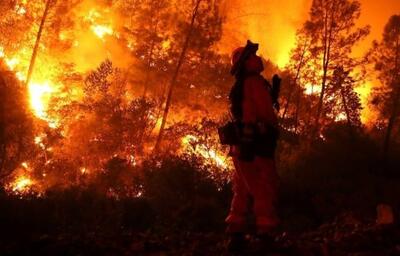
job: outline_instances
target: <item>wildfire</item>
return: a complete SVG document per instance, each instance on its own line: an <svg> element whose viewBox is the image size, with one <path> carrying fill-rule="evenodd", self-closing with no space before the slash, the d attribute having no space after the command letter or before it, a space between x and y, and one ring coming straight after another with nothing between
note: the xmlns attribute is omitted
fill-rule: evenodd
<svg viewBox="0 0 400 256"><path fill-rule="evenodd" d="M11 185L11 191L15 193L16 194L24 194L28 192L30 188L33 184L33 182L29 177L25 176L19 176Z"/></svg>
<svg viewBox="0 0 400 256"><path fill-rule="evenodd" d="M208 146L204 144L199 143L198 144L199 140L196 136L192 135L186 135L181 139L181 143L183 148L186 152L191 152L204 159L205 164L210 164L215 165L220 168L223 169L230 169L230 165L227 162L227 157L221 152L219 152L215 149Z"/></svg>
<svg viewBox="0 0 400 256"><path fill-rule="evenodd" d="M54 93L57 92L55 84L49 81L47 77L50 76L51 71L50 71L48 66L38 68L40 72L35 73L35 77L34 81L30 82L28 86L29 98L30 106L34 115L39 118L48 122L50 127L56 128L57 123L55 120L51 120L47 115L46 111L47 111L50 100ZM11 56L6 54L3 47L0 46L0 56L11 71L14 71L18 80L24 82L26 81L26 75L29 64L29 50L25 48L19 49L16 53ZM43 82L37 82L39 81L45 81Z"/></svg>
<svg viewBox="0 0 400 256"><path fill-rule="evenodd" d="M18 59L14 57L15 58L8 59L10 58L6 58L5 61L8 67L12 70L14 70L16 66L20 63L19 59Z"/></svg>
<svg viewBox="0 0 400 256"><path fill-rule="evenodd" d="M35 83L31 83L29 86L30 102L35 115L39 117L39 118L46 119L46 103L48 103L48 100L50 95L53 91L52 87L50 86L49 82L46 82L42 84Z"/></svg>
<svg viewBox="0 0 400 256"><path fill-rule="evenodd" d="M307 95L312 95L321 93L321 86L318 85L318 86L310 84L306 84L304 93Z"/></svg>
<svg viewBox="0 0 400 256"><path fill-rule="evenodd" d="M22 168L18 168L16 171L17 173L13 176L13 180L6 185L5 188L8 193L16 195L25 195L31 193L33 190L33 186L36 184L30 176L29 173L31 170L29 165L26 161L20 164Z"/></svg>
<svg viewBox="0 0 400 256"><path fill-rule="evenodd" d="M53 115L53 103L56 108L66 102L75 102L75 98L79 98L83 90L79 83L86 76L87 72L96 68L101 61L108 57L118 67L123 69L129 67L123 59L134 58L130 52L140 45L132 35L123 39L124 33L121 27L125 20L114 11L112 4L100 4L101 1L83 1L85 4L79 4L69 17L74 19L71 26L53 28L52 20L46 20L39 46L31 80L27 87L31 112L39 119L45 121L50 128L58 128L63 121L64 112ZM282 16L280 12L260 13L258 7L262 5L262 1L257 0L250 4L237 0L232 0L228 7L225 25L219 52L229 53L248 38L260 43L260 54L282 68L288 64L291 49L295 43L295 34L304 13L297 13L301 8L304 1L292 1L284 6L293 11ZM50 143L52 137L46 138L46 132L36 131L34 142L41 155L45 155L45 165L39 165L34 162L22 162L13 174L13 179L6 187L12 194L24 194L45 186L36 174L32 174L33 166L44 166L55 161L61 146ZM207 166L216 167L223 171L232 170L232 164L217 142L204 141L202 137L193 135L188 130L178 143L180 149L177 153L187 153L195 155ZM33 47L38 30L39 19L26 32L26 37L30 39L10 49L5 44L0 47L0 57L11 71L14 71L17 79L25 83L33 52ZM155 69L161 68L155 64L157 56L168 57L167 62L173 66L174 58L169 55L177 45L172 36L160 37L160 45L154 48L154 60L150 65ZM13 11L15 16L40 18L40 14L33 14L26 0L20 0ZM82 175L89 176L98 170L89 162L80 162L73 169ZM86 131L84 127L63 125L62 129L52 132L61 134L64 139L72 134ZM142 77L132 68L132 77L127 77L126 81L130 86L127 94L135 95L136 81L140 81ZM194 118L188 121L187 116L196 116L190 109L184 116L177 115L169 117L168 122L174 123L179 121L194 124L199 122ZM317 96L321 91L321 85L309 83L303 87L305 95ZM361 94L363 107L367 105L372 84L366 84L356 90ZM143 159L142 155L127 155L126 157L131 167L140 166ZM154 137L158 134L162 119L152 115L151 119L157 123L150 137ZM373 120L367 107L363 111L362 121ZM145 142L145 153L154 145L150 139ZM336 116L336 121L344 120L346 116L342 112ZM163 84L164 77L157 80L154 87ZM74 153L78 147L65 148ZM199 86L192 84L189 87L195 91ZM94 124L90 124L88 130L97 128ZM61 48L52 48L55 44L63 46ZM46 178L45 168L40 174ZM77 120L82 115L73 113ZM54 100L59 98L66 99L65 102ZM49 44L52 38L60 39ZM155 80L150 76L149 85ZM277 22L266 22L265 19L270 19ZM142 29L133 25L131 29ZM243 38L236 38L239 34L243 34ZM132 60L132 67L136 66L136 62ZM284 4L278 1L272 5ZM68 79L74 79L72 83L63 81L72 81ZM288 19L285 15L293 16ZM237 10L244 10L239 14ZM218 100L223 96L217 96Z"/></svg>
<svg viewBox="0 0 400 256"><path fill-rule="evenodd" d="M92 24L90 27L93 33L99 38L103 40L106 35L113 35L114 31L112 27L109 22L102 24L98 24L98 20L103 20L102 14L96 10L92 9L85 18L85 20Z"/></svg>

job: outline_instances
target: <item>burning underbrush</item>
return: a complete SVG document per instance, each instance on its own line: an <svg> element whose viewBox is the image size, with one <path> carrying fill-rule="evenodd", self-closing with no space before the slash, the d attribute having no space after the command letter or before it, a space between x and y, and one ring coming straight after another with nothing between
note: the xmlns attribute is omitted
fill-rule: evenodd
<svg viewBox="0 0 400 256"><path fill-rule="evenodd" d="M17 161L17 154L8 170L9 175L5 178L4 187L7 193L19 196L35 195L40 197L45 195L47 191L55 189L65 189L76 186L86 187L95 185L106 195L118 198L123 197L140 197L144 192L144 185L137 181L144 173L143 166L151 162L158 166L171 157L194 163L199 171L204 173L218 184L222 184L229 177L229 171L232 167L227 157L227 149L220 146L217 138L216 129L220 123L205 119L195 124L180 122L170 124L166 131L161 153L152 153L160 118L160 103L148 98L139 98L130 96L123 71L114 67L110 61L105 61L97 69L86 76L74 77L78 89L70 90L64 88L63 93L55 94L49 98L44 118L31 113L28 106L24 107L21 114L26 116L30 123L30 134L26 136L26 142L10 141L14 146L26 146L26 154ZM21 92L21 97L28 93L13 75L13 73L8 71L9 83L16 85L15 90ZM35 107L30 100L31 108ZM79 91L78 97L75 91Z"/></svg>

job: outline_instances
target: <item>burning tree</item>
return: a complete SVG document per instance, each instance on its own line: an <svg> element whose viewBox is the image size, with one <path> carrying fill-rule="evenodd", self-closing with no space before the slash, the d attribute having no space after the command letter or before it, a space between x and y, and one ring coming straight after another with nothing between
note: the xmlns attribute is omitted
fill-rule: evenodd
<svg viewBox="0 0 400 256"><path fill-rule="evenodd" d="M314 72L319 77L319 85L314 84L313 81L305 85L314 87L314 92L318 92L319 96L317 101L315 113L313 117L315 135L318 134L321 126L321 118L324 123L327 122L326 118L331 114L331 110L327 108L326 101L335 99L335 95L329 95L329 93L334 91L329 88L336 83L333 82L334 76L333 72L342 66L346 71L357 72L362 62L354 58L350 55L355 44L367 36L369 32L369 27L355 28L355 22L359 18L361 9L359 1L339 0L314 0L310 12L310 17L300 32L310 43L308 50L312 64L307 71L311 73ZM337 116L331 115L330 119L336 120ZM359 77L356 81L363 81ZM352 84L354 91L355 83ZM340 104L340 101L336 101Z"/></svg>
<svg viewBox="0 0 400 256"><path fill-rule="evenodd" d="M10 173L16 169L25 168L20 164L29 159L32 155L35 147L33 143L34 133L33 117L30 113L26 88L16 79L13 73L7 70L4 63L0 63L0 100L1 104L0 109L0 181L7 177Z"/></svg>
<svg viewBox="0 0 400 256"><path fill-rule="evenodd" d="M287 75L286 79L287 83L286 86L282 86L282 97L284 100L283 108L281 116L282 122L284 127L299 132L299 127L304 134L307 130L309 122L304 120L309 118L310 109L311 105L310 102L313 95L313 84L317 84L316 75L313 68L312 55L310 51L311 43L311 39L304 30L299 30L297 33L297 45L291 52L290 60L285 69ZM311 85L311 88L307 88L307 85ZM307 112L309 116L302 116L306 114Z"/></svg>
<svg viewBox="0 0 400 256"><path fill-rule="evenodd" d="M397 123L400 106L400 15L394 15L389 20L385 27L383 34L383 38L381 42L375 41L371 52L372 61L378 74L378 78L384 86L378 89L375 93L375 98L374 102L380 110L380 118L386 126L386 131L383 144L383 156L385 163L389 152L390 146L396 130L398 127Z"/></svg>

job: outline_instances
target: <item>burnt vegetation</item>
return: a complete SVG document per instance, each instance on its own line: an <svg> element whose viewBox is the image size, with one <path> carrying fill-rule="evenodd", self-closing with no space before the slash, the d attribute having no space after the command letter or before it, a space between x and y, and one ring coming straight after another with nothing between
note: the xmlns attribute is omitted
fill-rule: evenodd
<svg viewBox="0 0 400 256"><path fill-rule="evenodd" d="M230 176L232 169L227 150L218 143L217 128L229 118L228 94L234 80L229 74L230 56L218 49L223 32L225 17L221 7L223 1L171 1L157 0L101 1L88 7L79 0L57 1L6 1L0 4L0 72L0 255L27 255L33 252L38 254L99 255L168 253L172 255L217 255L223 252L224 219L230 203ZM351 0L314 0L307 21L298 29L295 46L285 67L279 68L270 61L265 63L265 75L270 79L277 71L283 79L279 114L281 133L277 155L277 162L282 184L280 207L284 234L278 237L296 248L298 255L346 255L356 253L391 255L399 252L399 231L390 219L376 219L378 205L388 210L384 212L399 219L400 171L400 14L389 17L381 39L374 42L363 58L353 58L352 49L369 34L369 27L356 27L361 11L360 1ZM377 81L367 103L363 102L357 89L371 79ZM93 66L88 45L92 43L102 46L95 52L97 61ZM375 225L375 221L392 224L388 226ZM108 18L119 22L107 23Z"/></svg>

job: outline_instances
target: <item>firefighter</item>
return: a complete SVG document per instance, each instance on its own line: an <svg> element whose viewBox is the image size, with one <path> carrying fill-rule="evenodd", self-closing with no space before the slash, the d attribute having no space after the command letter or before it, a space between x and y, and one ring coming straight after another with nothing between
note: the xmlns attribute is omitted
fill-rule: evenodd
<svg viewBox="0 0 400 256"><path fill-rule="evenodd" d="M259 46L248 41L247 46L236 49L232 55L232 61L233 67L231 72L236 78L236 82L230 93L231 111L234 121L240 125L240 143L231 147L231 154L235 169L233 177L233 197L229 214L226 219L227 231L230 236L228 251L240 251L245 249L246 245L245 235L248 230L247 216L250 212L254 214L258 240L265 244L272 242L270 232L274 230L280 222L276 212L276 207L278 184L279 179L276 170L274 158L277 136L277 119L273 105L278 101L273 99L273 88L261 74L264 69L262 60L256 53ZM274 82L278 78L274 76Z"/></svg>

